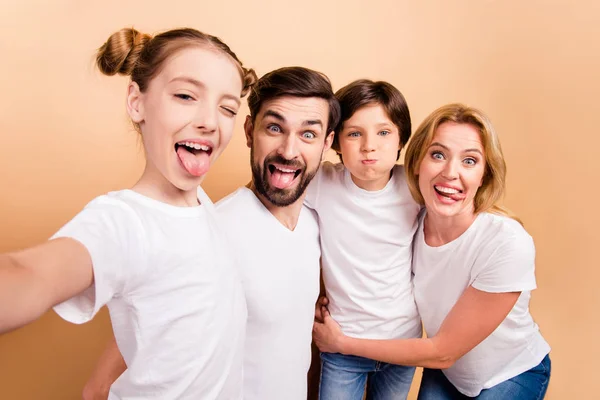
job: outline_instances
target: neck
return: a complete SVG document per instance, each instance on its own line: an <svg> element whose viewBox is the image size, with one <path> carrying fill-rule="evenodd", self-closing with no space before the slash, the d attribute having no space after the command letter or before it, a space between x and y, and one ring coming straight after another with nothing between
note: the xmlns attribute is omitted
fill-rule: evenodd
<svg viewBox="0 0 600 400"><path fill-rule="evenodd" d="M245 186L250 189L261 202L264 206L283 226L292 231L296 228L301 210L303 205L304 195L303 195L295 202L287 206L277 206L272 203L257 191L253 181L252 181Z"/></svg>
<svg viewBox="0 0 600 400"><path fill-rule="evenodd" d="M350 172L350 176L354 184L358 187L364 190L369 191L378 191L384 189L387 184L390 180L393 174L393 169L388 172L390 173L376 179L370 180L362 180L356 177Z"/></svg>
<svg viewBox="0 0 600 400"><path fill-rule="evenodd" d="M440 216L428 212L425 217L424 224L424 235L425 241L429 246L436 247L444 245L451 242L461 236L472 224L478 216L472 210L450 217Z"/></svg>
<svg viewBox="0 0 600 400"><path fill-rule="evenodd" d="M182 190L176 187L170 182L159 172L153 168L147 162L144 172L136 184L131 189L143 195L170 205L185 207L191 207L200 205L197 196L197 186L189 190Z"/></svg>

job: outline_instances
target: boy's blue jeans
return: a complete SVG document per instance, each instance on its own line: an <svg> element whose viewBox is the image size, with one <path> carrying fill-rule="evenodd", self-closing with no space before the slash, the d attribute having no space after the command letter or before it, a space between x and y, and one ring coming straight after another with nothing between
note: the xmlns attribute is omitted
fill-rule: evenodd
<svg viewBox="0 0 600 400"><path fill-rule="evenodd" d="M362 400L367 385L367 400L387 400L406 399L412 382L415 371L415 367L410 367L384 363L361 357L336 353L321 353L321 375L319 393L319 400Z"/></svg>
<svg viewBox="0 0 600 400"><path fill-rule="evenodd" d="M504 400L508 399L529 400L540 400L544 398L549 382L551 370L551 362L548 354L540 364L514 377L496 385L488 389L484 389L475 399L482 400ZM450 400L473 399L473 397L468 397L460 393L445 376L441 370L429 369L424 369L418 397L418 400Z"/></svg>

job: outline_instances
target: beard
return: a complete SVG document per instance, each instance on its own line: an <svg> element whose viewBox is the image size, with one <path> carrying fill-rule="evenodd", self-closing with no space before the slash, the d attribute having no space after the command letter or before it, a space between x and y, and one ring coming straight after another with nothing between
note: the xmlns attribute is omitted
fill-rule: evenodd
<svg viewBox="0 0 600 400"><path fill-rule="evenodd" d="M258 163L254 161L254 152L251 148L251 166L254 185L258 193L264 197L275 206L282 207L288 206L296 202L304 193L308 185L317 173L319 165L309 172L306 168L306 164L297 160L288 160L278 155L267 156L264 161L262 166ZM273 172L274 167L269 164L276 163L294 169L298 170L294 179L300 179L293 187L281 189L270 185L269 174Z"/></svg>

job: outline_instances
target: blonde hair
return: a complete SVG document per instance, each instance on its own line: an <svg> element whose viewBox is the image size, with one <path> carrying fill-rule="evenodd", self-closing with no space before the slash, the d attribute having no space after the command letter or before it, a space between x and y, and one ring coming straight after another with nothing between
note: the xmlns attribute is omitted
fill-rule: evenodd
<svg viewBox="0 0 600 400"><path fill-rule="evenodd" d="M453 122L459 124L467 124L475 128L479 132L485 155L485 169L481 187L477 191L474 200L474 213L488 212L513 218L522 224L519 218L510 211L499 204L505 192L506 166L499 139L488 117L480 110L459 103L455 103L442 106L433 112L422 122L413 135L408 145L405 156L405 168L409 189L415 201L421 205L425 204L418 182L418 173L421 162L424 158L439 126L446 122Z"/></svg>
<svg viewBox="0 0 600 400"><path fill-rule="evenodd" d="M230 56L238 67L243 86L241 97L245 96L257 80L254 70L245 68L234 52L222 41L217 37L189 28L173 29L153 36L142 33L132 28L126 28L113 33L103 45L98 49L96 63L99 69L103 74L111 76L117 74L131 76L132 81L136 82L142 92L146 90L151 79L157 75L166 59L183 48L196 45L207 46Z"/></svg>

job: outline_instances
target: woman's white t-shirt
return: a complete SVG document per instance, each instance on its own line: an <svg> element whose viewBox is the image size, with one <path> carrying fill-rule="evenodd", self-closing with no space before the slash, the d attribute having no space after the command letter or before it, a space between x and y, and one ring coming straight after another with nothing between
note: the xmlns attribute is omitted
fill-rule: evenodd
<svg viewBox="0 0 600 400"><path fill-rule="evenodd" d="M477 290L494 293L513 292L522 292L516 304L505 319L492 334L443 372L452 384L463 394L474 397L482 390L496 385L538 365L549 352L550 347L540 334L539 329L529 312L530 291L536 288L534 271L535 251L533 239L518 222L508 217L487 213L480 213L474 222L459 238L439 247L431 247L425 243L423 231L424 211L415 238L413 257L414 287L417 306L428 336L435 336L444 320L466 288L471 285Z"/></svg>

